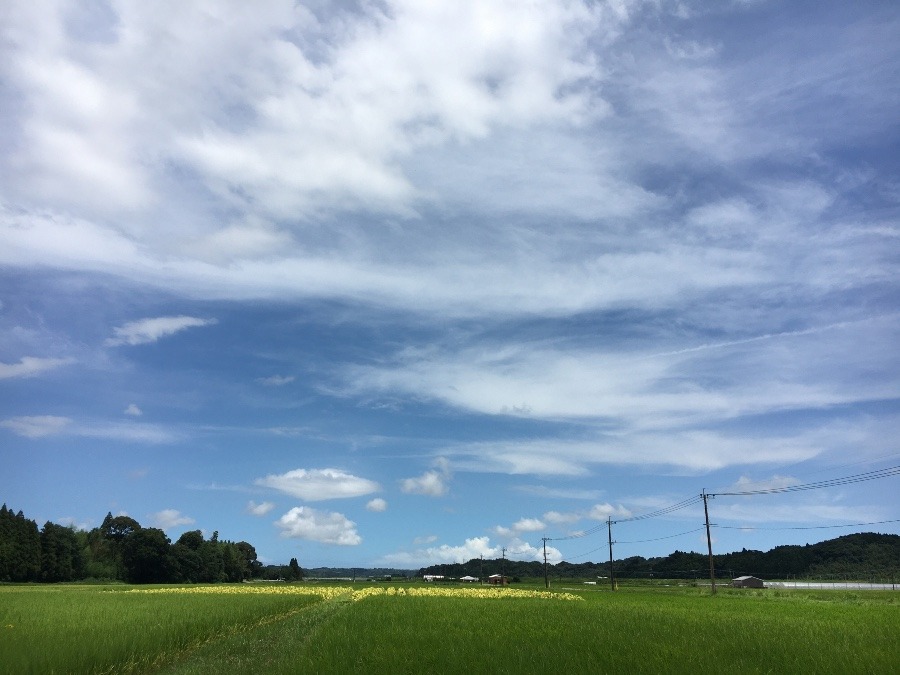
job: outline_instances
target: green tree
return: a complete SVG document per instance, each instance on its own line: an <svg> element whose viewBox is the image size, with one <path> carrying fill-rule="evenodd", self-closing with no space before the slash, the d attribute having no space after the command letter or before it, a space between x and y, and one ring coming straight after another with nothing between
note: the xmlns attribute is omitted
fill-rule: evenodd
<svg viewBox="0 0 900 675"><path fill-rule="evenodd" d="M171 553L175 569L176 578L178 582L196 583L202 580L203 561L198 551L180 542L180 541L172 546Z"/></svg>
<svg viewBox="0 0 900 675"><path fill-rule="evenodd" d="M244 541L235 544L242 557L244 568L244 578L248 579L253 578L259 578L262 573L262 564L258 561L256 549L250 544Z"/></svg>

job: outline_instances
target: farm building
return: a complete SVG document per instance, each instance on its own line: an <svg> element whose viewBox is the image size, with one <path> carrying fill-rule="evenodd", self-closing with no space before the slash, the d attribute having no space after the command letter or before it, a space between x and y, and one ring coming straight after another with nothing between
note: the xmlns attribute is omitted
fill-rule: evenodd
<svg viewBox="0 0 900 675"><path fill-rule="evenodd" d="M495 574L490 576L489 576L487 580L489 584L500 585L508 585L509 583L508 578L499 574Z"/></svg>
<svg viewBox="0 0 900 675"><path fill-rule="evenodd" d="M472 583L474 582L479 580L475 577L471 576L464 576L460 578L461 583L462 582Z"/></svg>
<svg viewBox="0 0 900 675"><path fill-rule="evenodd" d="M732 579L732 586L736 588L764 588L764 584L763 580L753 576L742 576Z"/></svg>

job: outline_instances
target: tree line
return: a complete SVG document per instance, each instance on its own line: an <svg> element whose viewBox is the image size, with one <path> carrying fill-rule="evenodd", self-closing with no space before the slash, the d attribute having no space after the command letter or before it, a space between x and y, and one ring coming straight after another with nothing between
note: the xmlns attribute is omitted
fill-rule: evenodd
<svg viewBox="0 0 900 675"><path fill-rule="evenodd" d="M750 575L768 579L805 578L852 578L862 580L900 578L900 535L868 533L857 533L814 544L778 546L767 552L744 549L738 552L714 555L714 563L718 577ZM635 556L613 561L613 572L617 578L650 579L709 578L709 557L704 553L676 551L667 556L648 558ZM479 577L501 574L511 578L544 577L544 567L542 562L503 559L483 560L476 558L464 563L440 564L420 569L418 573L457 578L468 575ZM548 566L548 574L555 578L573 578L594 579L611 575L609 561L576 563L563 561Z"/></svg>
<svg viewBox="0 0 900 675"><path fill-rule="evenodd" d="M64 582L88 579L117 580L133 583L205 583L238 582L251 579L302 580L303 572L295 557L286 565L264 565L258 561L255 547L245 541L235 542L220 539L217 531L207 540L199 529L183 533L174 544L162 529L141 526L136 520L127 516L108 513L99 527L87 531L48 522L39 530L35 521L26 518L21 509L17 514L4 503L0 509L0 582Z"/></svg>

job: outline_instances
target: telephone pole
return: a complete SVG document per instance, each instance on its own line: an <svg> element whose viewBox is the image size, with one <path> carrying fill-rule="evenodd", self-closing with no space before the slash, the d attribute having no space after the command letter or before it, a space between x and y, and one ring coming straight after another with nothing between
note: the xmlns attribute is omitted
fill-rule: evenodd
<svg viewBox="0 0 900 675"><path fill-rule="evenodd" d="M505 585L505 553L506 549L504 546L502 549L501 572L500 586Z"/></svg>
<svg viewBox="0 0 900 675"><path fill-rule="evenodd" d="M611 590L615 591L616 589L615 578L614 574L613 551L613 542L611 534L611 517L608 517L608 532L609 550L610 572L610 576Z"/></svg>
<svg viewBox="0 0 900 675"><path fill-rule="evenodd" d="M549 589L549 580L548 571L547 554L546 543L548 539L547 537L542 538L543 543L544 563L545 588Z"/></svg>
<svg viewBox="0 0 900 675"><path fill-rule="evenodd" d="M708 549L711 586L711 594L716 594L715 572L713 555L711 541L710 527L708 511L708 499L710 495L706 493L704 488L701 494L704 504L705 521Z"/></svg>

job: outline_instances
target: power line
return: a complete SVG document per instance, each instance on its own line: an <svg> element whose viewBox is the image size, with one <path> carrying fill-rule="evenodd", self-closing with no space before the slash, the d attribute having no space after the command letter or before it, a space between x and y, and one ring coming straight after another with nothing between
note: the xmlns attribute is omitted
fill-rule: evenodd
<svg viewBox="0 0 900 675"><path fill-rule="evenodd" d="M774 528L762 527L736 526L729 526L713 525L721 529L758 530L803 530L826 529L866 526L870 525L894 523L900 522L900 519L876 521L869 522L847 524L841 525L814 526L798 527L778 527Z"/></svg>
<svg viewBox="0 0 900 675"><path fill-rule="evenodd" d="M633 541L622 541L614 540L613 544L634 544L652 542L675 538L700 531L701 531L705 528L702 527L673 535L650 539ZM567 558L574 559L586 556L601 550L605 547L601 547L573 556L567 556Z"/></svg>
<svg viewBox="0 0 900 675"><path fill-rule="evenodd" d="M700 496L694 496L677 503L652 512L635 516L621 518L616 520L611 520L611 524L640 521L659 517L688 507L698 503L702 500ZM582 538L598 532L602 529L602 523L587 530L574 534L562 537L548 538L551 541L559 541Z"/></svg>
<svg viewBox="0 0 900 675"><path fill-rule="evenodd" d="M698 532L704 530L706 527L702 527L677 534L650 539L630 541L619 541L617 540L613 543L620 544L633 544L653 542L674 538Z"/></svg>
<svg viewBox="0 0 900 675"><path fill-rule="evenodd" d="M707 493L709 497L726 496L742 496L783 493L825 488L867 481L896 475L900 475L900 465L884 469L806 484L746 491Z"/></svg>
<svg viewBox="0 0 900 675"><path fill-rule="evenodd" d="M631 522L654 518L679 510L689 507L700 502L702 498L699 496L694 496L676 504L646 514L615 520L611 522L615 523L620 523Z"/></svg>

